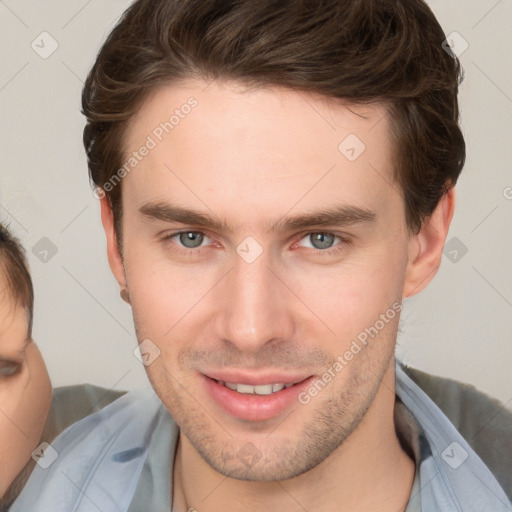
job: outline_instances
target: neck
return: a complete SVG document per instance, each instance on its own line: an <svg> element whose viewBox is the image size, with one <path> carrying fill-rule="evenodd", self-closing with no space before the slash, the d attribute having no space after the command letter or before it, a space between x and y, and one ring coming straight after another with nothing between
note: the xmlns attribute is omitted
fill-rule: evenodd
<svg viewBox="0 0 512 512"><path fill-rule="evenodd" d="M292 479L274 482L253 482L237 480L220 474L206 463L184 436L180 435L173 473L173 512L186 512L196 510L202 512L239 512L241 505L248 512L264 510L271 512L315 510L319 512L336 510L342 512L404 511L407 505L414 479L415 463L402 449L396 434L394 421L395 385L394 368L391 364L382 381L379 391L358 427L328 458L312 469Z"/></svg>

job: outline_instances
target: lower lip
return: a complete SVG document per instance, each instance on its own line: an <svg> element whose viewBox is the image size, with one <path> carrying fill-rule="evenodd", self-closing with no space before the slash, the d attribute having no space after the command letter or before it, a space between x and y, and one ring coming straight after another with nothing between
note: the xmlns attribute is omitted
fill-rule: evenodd
<svg viewBox="0 0 512 512"><path fill-rule="evenodd" d="M307 388L314 379L314 375L295 385L269 395L245 394L234 391L218 383L214 380L201 374L206 389L208 393L219 406L225 411L236 418L252 421L263 421L271 419L281 414L293 405L298 403L298 397L299 393Z"/></svg>

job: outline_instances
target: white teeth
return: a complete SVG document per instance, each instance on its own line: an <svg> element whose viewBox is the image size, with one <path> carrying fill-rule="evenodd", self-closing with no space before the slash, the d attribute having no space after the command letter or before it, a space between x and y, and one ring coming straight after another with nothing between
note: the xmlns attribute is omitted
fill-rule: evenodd
<svg viewBox="0 0 512 512"><path fill-rule="evenodd" d="M260 385L254 386L254 392L259 395L268 395L272 394L273 390L273 388L272 384L267 384L269 385Z"/></svg>
<svg viewBox="0 0 512 512"><path fill-rule="evenodd" d="M237 392L247 394L254 394L254 386L242 384L237 384Z"/></svg>
<svg viewBox="0 0 512 512"><path fill-rule="evenodd" d="M252 385L232 383L230 382L218 381L218 383L234 391L245 394L269 395L275 392L281 391L282 389L287 388L293 386L293 384L286 384L281 383L260 385L252 386Z"/></svg>

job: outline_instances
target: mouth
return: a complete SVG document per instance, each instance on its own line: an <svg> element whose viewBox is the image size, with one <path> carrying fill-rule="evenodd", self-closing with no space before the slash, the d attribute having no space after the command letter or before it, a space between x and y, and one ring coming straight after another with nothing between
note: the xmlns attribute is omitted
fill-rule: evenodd
<svg viewBox="0 0 512 512"><path fill-rule="evenodd" d="M233 374L221 376L225 378L214 378L220 375L210 375L200 374L207 395L211 398L215 405L231 416L235 418L251 421L266 421L283 415L299 405L298 398L299 393L307 388L314 380L316 376L300 376L290 377L282 375L250 377Z"/></svg>
<svg viewBox="0 0 512 512"><path fill-rule="evenodd" d="M228 382L217 380L217 384L227 387L227 388L242 394L254 394L258 395L267 396L293 386L298 383L287 383L289 384L281 383L267 384L255 385L255 386L247 384Z"/></svg>

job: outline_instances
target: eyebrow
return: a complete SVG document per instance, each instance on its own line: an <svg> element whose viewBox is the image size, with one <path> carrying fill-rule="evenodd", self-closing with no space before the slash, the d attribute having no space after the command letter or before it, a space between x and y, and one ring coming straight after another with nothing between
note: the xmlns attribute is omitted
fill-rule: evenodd
<svg viewBox="0 0 512 512"><path fill-rule="evenodd" d="M29 345L32 341L32 337L28 333L26 338L23 342L23 344L21 348L15 352L15 358L17 357L21 357ZM12 358L7 357L0 355L0 361L5 361L12 362ZM3 338L4 337L0 338L0 343ZM1 347L1 342L0 345Z"/></svg>
<svg viewBox="0 0 512 512"><path fill-rule="evenodd" d="M284 217L271 224L269 231L283 232L315 227L344 226L365 223L374 223L377 217L376 213L372 210L351 205L336 205L330 208L289 217ZM194 210L162 202L144 204L139 210L140 215L149 220L157 220L170 223L174 222L202 227L232 234L233 229L224 219Z"/></svg>
<svg viewBox="0 0 512 512"><path fill-rule="evenodd" d="M32 341L30 336L28 335L26 339L24 340L22 348L16 352L16 356L19 357L21 357L25 352L27 348L31 342Z"/></svg>

